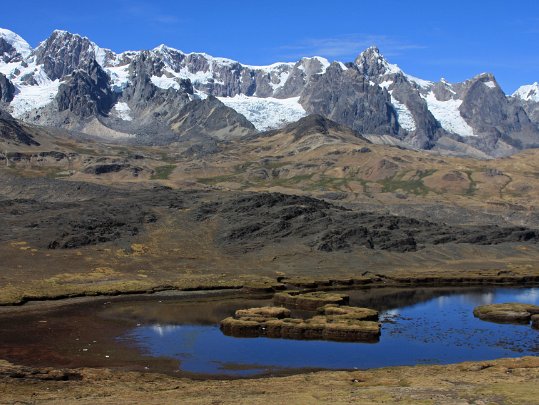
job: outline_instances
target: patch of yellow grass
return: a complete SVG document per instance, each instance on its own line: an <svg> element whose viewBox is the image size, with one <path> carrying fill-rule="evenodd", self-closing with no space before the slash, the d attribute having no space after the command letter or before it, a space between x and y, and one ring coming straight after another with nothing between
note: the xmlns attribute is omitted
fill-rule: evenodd
<svg viewBox="0 0 539 405"><path fill-rule="evenodd" d="M103 281L110 281L119 279L122 275L122 273L118 272L113 269L109 267L96 267L92 272L86 273L65 273L59 274L55 276L45 280L45 282L49 282L55 284L85 283L89 283Z"/></svg>

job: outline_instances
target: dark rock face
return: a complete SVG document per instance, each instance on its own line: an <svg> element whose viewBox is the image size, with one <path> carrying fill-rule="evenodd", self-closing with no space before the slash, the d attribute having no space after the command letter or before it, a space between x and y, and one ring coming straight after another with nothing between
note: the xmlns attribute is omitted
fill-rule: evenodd
<svg viewBox="0 0 539 405"><path fill-rule="evenodd" d="M529 101L517 100L519 101L515 101L523 107L531 121L539 126L539 102Z"/></svg>
<svg viewBox="0 0 539 405"><path fill-rule="evenodd" d="M367 143L371 142L358 133L345 126L341 125L318 114L312 114L302 118L296 122L289 124L281 130L266 131L266 132L254 135L252 137L269 137L282 132L288 133L293 135L295 142L309 135L320 134L330 137L332 132L348 133L353 136L363 140Z"/></svg>
<svg viewBox="0 0 539 405"><path fill-rule="evenodd" d="M60 86L56 99L59 111L63 111L68 110L80 118L86 118L97 115L106 115L110 110L115 101L115 97L110 89L108 76L96 61L93 60L89 62L86 70L76 70L65 83Z"/></svg>
<svg viewBox="0 0 539 405"><path fill-rule="evenodd" d="M172 130L184 137L193 137L208 136L213 138L228 139L248 135L256 131L254 125L243 116L225 105L215 97L211 96L204 100L196 100L187 104L170 122Z"/></svg>
<svg viewBox="0 0 539 405"><path fill-rule="evenodd" d="M112 241L124 237L137 235L146 221L146 217L145 213L138 210L131 212L116 208L113 208L106 211L101 211L89 209L82 218L69 217L62 214L60 218L52 219L52 222L56 223L60 226L59 233L55 239L49 242L48 246L50 249L63 248L77 248L82 246L91 245ZM46 226L47 220L43 220L44 223L37 226Z"/></svg>
<svg viewBox="0 0 539 405"><path fill-rule="evenodd" d="M374 134L390 134L397 135L399 131L396 113L392 107L390 97L387 91L377 86L372 86L366 78L356 68L349 68L344 71L339 64L335 63L328 68L324 74L313 77L311 82L307 85L301 95L300 102L308 113L318 114L351 128L361 133Z"/></svg>
<svg viewBox="0 0 539 405"><path fill-rule="evenodd" d="M460 110L462 116L472 127L477 134L482 134L495 140L502 139L520 148L539 147L539 128L529 118L525 111L519 103L507 98L503 92L498 86L487 85L484 83L496 83L493 75L481 75L470 84L463 97L463 101Z"/></svg>
<svg viewBox="0 0 539 405"><path fill-rule="evenodd" d="M45 248L56 249L65 249L97 244L130 238L142 232L145 224L156 221L156 216L149 210L137 203L124 200L111 202L104 199L99 200L95 199L88 203L50 203L33 200L19 200L15 202L4 202L4 208L10 210L9 218L3 218L10 223L21 220L20 218L33 216L34 220L29 226L37 245ZM0 236L3 240L4 235Z"/></svg>
<svg viewBox="0 0 539 405"><path fill-rule="evenodd" d="M7 103L8 103L12 101L15 94L15 87L11 82L11 81L6 78L6 76L1 73L0 74L0 102Z"/></svg>
<svg viewBox="0 0 539 405"><path fill-rule="evenodd" d="M163 62L155 59L151 56L150 52L141 52L132 62L129 67L130 83L123 93L122 98L130 107L134 111L137 121L141 125L149 125L153 124L162 129L168 127L167 123L177 111L191 101L190 97L193 93L193 88L190 80L183 80L179 82L179 91L172 88L166 90L159 88L152 83L151 77L156 75L163 67Z"/></svg>
<svg viewBox="0 0 539 405"><path fill-rule="evenodd" d="M420 94L402 73L392 74L393 84L391 88L393 96L396 100L405 105L412 114L416 129L410 133L403 134L401 130L401 137L405 139L408 143L416 147L424 149L431 149L434 145L437 139L444 135L445 133L440 124L435 118L429 110L427 104Z"/></svg>
<svg viewBox="0 0 539 405"><path fill-rule="evenodd" d="M99 164L91 166L85 168L84 172L90 174L99 175L111 173L116 173L122 171L130 171L133 176L137 177L143 169L139 167L134 167L127 163L111 163L109 164Z"/></svg>
<svg viewBox="0 0 539 405"><path fill-rule="evenodd" d="M34 140L32 135L16 120L8 113L0 108L0 139L7 140L19 144L29 145L34 145L38 146L40 144Z"/></svg>
<svg viewBox="0 0 539 405"><path fill-rule="evenodd" d="M466 243L486 245L508 242L526 242L537 243L539 239L539 231L520 227L501 228L496 226L459 227L419 220L411 218L347 210L320 200L306 197L266 193L252 196L247 196L217 204L202 205L195 211L195 218L200 221L211 217L219 219L221 225L216 237L219 244L225 248L250 250L276 243L300 243L324 252L341 251L350 251L355 247L402 252L419 250L424 246L451 243Z"/></svg>

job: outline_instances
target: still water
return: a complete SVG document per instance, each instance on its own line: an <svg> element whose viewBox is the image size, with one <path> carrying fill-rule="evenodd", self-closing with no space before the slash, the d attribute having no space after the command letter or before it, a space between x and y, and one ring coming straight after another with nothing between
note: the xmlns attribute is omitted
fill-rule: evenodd
<svg viewBox="0 0 539 405"><path fill-rule="evenodd" d="M399 365L438 364L539 354L539 332L529 326L488 323L474 318L472 311L476 306L491 303L518 302L539 305L539 288L456 289L454 290L435 289L413 290L371 290L347 291L351 296L351 305L371 307L381 311L382 333L379 343L347 343L320 341L306 341L260 338L236 338L223 335L218 328L218 320L230 315L237 309L270 304L268 300L246 302L239 300L206 302L199 304L160 300L153 304L127 303L115 309L111 308L107 316L136 319L138 324L116 338L118 344L133 346L146 356L177 360L182 372L220 375L247 376L299 369L359 369Z"/></svg>

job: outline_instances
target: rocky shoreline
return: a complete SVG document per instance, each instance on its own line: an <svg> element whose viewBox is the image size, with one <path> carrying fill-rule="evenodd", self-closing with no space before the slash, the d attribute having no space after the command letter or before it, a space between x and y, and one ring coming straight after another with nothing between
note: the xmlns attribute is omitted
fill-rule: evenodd
<svg viewBox="0 0 539 405"><path fill-rule="evenodd" d="M200 292L222 290L237 291L243 294L258 293L278 293L285 289L289 290L277 295L285 301L290 294L294 294L299 287L303 293L310 292L346 289L416 287L443 287L456 286L460 287L481 286L517 286L522 287L539 285L539 272L535 271L517 270L511 272L486 270L464 274L458 272L452 273L448 272L442 273L410 272L388 275L368 273L362 276L357 276L334 278L293 277L287 278L278 275L273 281L270 277L228 278L216 277L212 280L211 276L202 281L197 278L183 278L169 284L153 284L139 281L135 284L123 285L114 284L95 286L90 290L83 282L79 288L76 283L69 284L69 290L56 293L44 290L34 293L24 293L10 298L11 294L5 294L0 300L0 307L21 306L31 302L36 303L40 302L57 301L83 297L94 298L153 294L167 292L187 292L196 291Z"/></svg>

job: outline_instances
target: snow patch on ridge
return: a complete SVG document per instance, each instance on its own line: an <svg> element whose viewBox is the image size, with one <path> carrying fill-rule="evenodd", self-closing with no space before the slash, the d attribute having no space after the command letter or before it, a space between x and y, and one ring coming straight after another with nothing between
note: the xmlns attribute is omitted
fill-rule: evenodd
<svg viewBox="0 0 539 405"><path fill-rule="evenodd" d="M468 125L468 124L461 115L459 108L462 103L462 100L456 99L451 99L447 101L441 101L437 99L433 92L429 92L425 98L428 108L433 115L440 123L443 128L448 131L463 136L475 136L472 127Z"/></svg>
<svg viewBox="0 0 539 405"><path fill-rule="evenodd" d="M243 95L238 95L234 97L218 97L218 99L226 105L244 116L255 125L256 129L260 131L279 128L284 126L289 123L297 121L307 115L306 112L299 103L299 97L284 99L251 97Z"/></svg>

